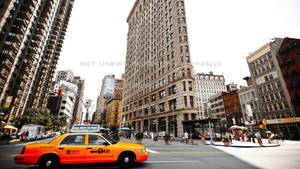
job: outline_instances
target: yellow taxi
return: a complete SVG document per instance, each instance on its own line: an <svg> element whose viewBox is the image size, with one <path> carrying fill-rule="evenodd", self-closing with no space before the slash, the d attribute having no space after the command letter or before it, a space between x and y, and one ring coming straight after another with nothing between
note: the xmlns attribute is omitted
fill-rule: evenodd
<svg viewBox="0 0 300 169"><path fill-rule="evenodd" d="M91 163L116 162L123 168L129 168L136 162L141 162L147 160L149 154L146 150L146 148L142 145L131 143L126 143L116 142L109 137L105 135L98 133L68 133L60 136L49 142L43 143L34 143L26 145L21 152L15 156L15 163L18 164L39 165L41 168L52 169L57 168L61 164L74 164Z"/></svg>

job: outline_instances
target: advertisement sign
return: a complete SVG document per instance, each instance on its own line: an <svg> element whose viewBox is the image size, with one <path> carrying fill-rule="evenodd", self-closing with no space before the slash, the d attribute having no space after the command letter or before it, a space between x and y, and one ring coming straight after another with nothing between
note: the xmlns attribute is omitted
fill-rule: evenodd
<svg viewBox="0 0 300 169"><path fill-rule="evenodd" d="M5 101L4 108L9 108L12 100L13 96L8 96Z"/></svg>
<svg viewBox="0 0 300 169"><path fill-rule="evenodd" d="M252 110L250 105L248 103L246 106L246 116L248 121L252 121L251 120L253 116Z"/></svg>
<svg viewBox="0 0 300 169"><path fill-rule="evenodd" d="M76 133L79 132L90 132L95 133L100 132L100 127L99 125L95 125L91 124L93 125L73 125L71 129L71 132L75 133L76 131Z"/></svg>
<svg viewBox="0 0 300 169"><path fill-rule="evenodd" d="M104 99L108 99L113 98L114 94L114 92L115 80L113 79L107 78L105 79L104 88Z"/></svg>

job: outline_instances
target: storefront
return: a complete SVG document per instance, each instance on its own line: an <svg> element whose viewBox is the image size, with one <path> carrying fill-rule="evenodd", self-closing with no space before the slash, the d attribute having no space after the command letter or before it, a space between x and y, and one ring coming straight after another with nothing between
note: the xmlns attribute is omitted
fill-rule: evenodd
<svg viewBox="0 0 300 169"><path fill-rule="evenodd" d="M285 139L293 139L300 140L300 130L299 132L300 124L300 118L298 117L294 118L278 119L267 120L267 130L269 130L273 132L274 133L282 133Z"/></svg>

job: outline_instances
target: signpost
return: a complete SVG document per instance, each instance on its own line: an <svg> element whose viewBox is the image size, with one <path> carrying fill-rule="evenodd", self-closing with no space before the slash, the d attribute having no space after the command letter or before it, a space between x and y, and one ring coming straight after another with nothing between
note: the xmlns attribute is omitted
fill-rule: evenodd
<svg viewBox="0 0 300 169"><path fill-rule="evenodd" d="M212 145L213 143L212 134L211 123L212 117L211 119L212 115L212 112L210 103L207 104L208 110L208 121L209 127L210 137L210 141Z"/></svg>

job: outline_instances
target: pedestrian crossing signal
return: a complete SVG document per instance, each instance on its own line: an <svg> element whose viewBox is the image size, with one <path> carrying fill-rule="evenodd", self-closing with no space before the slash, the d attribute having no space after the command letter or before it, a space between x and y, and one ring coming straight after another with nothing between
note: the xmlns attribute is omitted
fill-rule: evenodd
<svg viewBox="0 0 300 169"><path fill-rule="evenodd" d="M62 91L64 90L60 87L57 92L57 96L62 96Z"/></svg>

